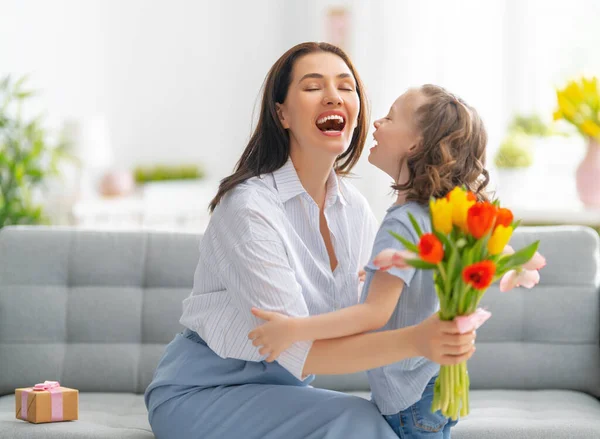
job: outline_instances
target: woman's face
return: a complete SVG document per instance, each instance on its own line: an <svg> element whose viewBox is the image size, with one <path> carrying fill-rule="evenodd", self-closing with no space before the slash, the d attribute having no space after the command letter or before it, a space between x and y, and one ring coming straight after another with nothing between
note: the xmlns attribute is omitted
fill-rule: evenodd
<svg viewBox="0 0 600 439"><path fill-rule="evenodd" d="M318 155L326 154L335 157L343 153L350 144L357 121L360 105L359 97L356 88L356 83L351 71L343 60L335 54L327 52L318 52L306 55L298 59L293 67L291 81L285 101L277 106L278 116L283 127L288 130L290 137L290 148L301 150L303 154Z"/></svg>
<svg viewBox="0 0 600 439"><path fill-rule="evenodd" d="M376 143L370 150L368 158L369 162L388 174L397 182L401 169L401 164L411 150L417 146L419 139L419 135L414 122L414 115L417 108L424 103L425 98L418 90L410 90L399 97L394 103L385 117L374 121L375 130L373 134Z"/></svg>

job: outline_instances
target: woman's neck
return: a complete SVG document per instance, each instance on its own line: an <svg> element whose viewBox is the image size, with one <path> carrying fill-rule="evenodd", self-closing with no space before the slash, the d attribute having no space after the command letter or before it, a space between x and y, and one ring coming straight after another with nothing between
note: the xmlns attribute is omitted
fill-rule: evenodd
<svg viewBox="0 0 600 439"><path fill-rule="evenodd" d="M325 160L322 158L311 157L306 154L299 154L295 148L290 151L290 156L300 181L306 191L322 210L325 202L327 187L327 181L331 172L335 159Z"/></svg>

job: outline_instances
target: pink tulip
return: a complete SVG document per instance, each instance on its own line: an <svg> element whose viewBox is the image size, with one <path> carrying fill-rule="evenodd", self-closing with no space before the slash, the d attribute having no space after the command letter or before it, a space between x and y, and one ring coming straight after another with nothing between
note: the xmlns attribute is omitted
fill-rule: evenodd
<svg viewBox="0 0 600 439"><path fill-rule="evenodd" d="M546 261L545 259L540 253L536 252L532 258L527 262L523 265L523 268L527 270L538 270L542 268L546 265Z"/></svg>
<svg viewBox="0 0 600 439"><path fill-rule="evenodd" d="M403 269L410 267L406 262L407 259L412 259L417 257L414 253L407 250L398 251L393 249L385 249L376 256L373 261L373 264L381 270L385 271L393 267Z"/></svg>
<svg viewBox="0 0 600 439"><path fill-rule="evenodd" d="M504 274L500 282L500 291L505 292L509 291L516 287L522 286L526 288L530 289L539 283L540 277L539 272L536 270L521 269L520 271L515 270L511 270Z"/></svg>
<svg viewBox="0 0 600 439"><path fill-rule="evenodd" d="M478 329L481 325L491 317L491 313L483 308L478 308L475 312L469 315L456 317L454 319L457 325L458 330L462 334Z"/></svg>
<svg viewBox="0 0 600 439"><path fill-rule="evenodd" d="M523 268L527 270L538 270L542 268L546 265L546 260L539 252L535 252L531 259L524 264ZM503 254L508 255L516 253L510 245L506 245L503 251Z"/></svg>

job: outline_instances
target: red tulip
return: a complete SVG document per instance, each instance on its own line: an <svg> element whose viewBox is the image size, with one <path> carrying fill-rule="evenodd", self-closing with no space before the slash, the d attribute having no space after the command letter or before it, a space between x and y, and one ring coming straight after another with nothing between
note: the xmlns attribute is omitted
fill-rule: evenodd
<svg viewBox="0 0 600 439"><path fill-rule="evenodd" d="M492 282L496 269L496 265L491 261L485 260L465 267L462 274L464 282L471 285L476 289L481 290L487 289Z"/></svg>
<svg viewBox="0 0 600 439"><path fill-rule="evenodd" d="M467 227L469 232L477 239L481 238L491 230L495 222L496 218L497 210L495 206L488 202L479 202L470 207L467 216Z"/></svg>
<svg viewBox="0 0 600 439"><path fill-rule="evenodd" d="M444 254L443 245L434 234L428 233L430 234L423 234L418 244L419 251L419 255L422 260L433 264L437 264L443 260Z"/></svg>

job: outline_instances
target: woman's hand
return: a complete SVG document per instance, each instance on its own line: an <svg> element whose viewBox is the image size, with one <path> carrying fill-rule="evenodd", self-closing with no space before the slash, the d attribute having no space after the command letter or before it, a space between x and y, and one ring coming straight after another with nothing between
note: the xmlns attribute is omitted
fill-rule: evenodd
<svg viewBox="0 0 600 439"><path fill-rule="evenodd" d="M255 316L266 321L264 324L254 329L248 334L248 338L252 340L254 346L260 347L259 352L262 355L267 355L266 361L271 362L275 361L281 353L288 348L296 341L294 338L294 319L280 313L261 310L256 308L252 308L251 312Z"/></svg>
<svg viewBox="0 0 600 439"><path fill-rule="evenodd" d="M474 345L476 334L474 330L463 334L460 333L457 322L453 321L442 321L437 313L419 324L412 327L413 331L415 347L420 356L423 356L441 365L449 365L462 363L470 358L476 350Z"/></svg>

